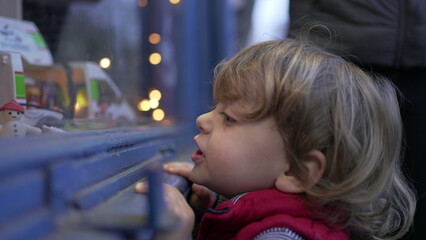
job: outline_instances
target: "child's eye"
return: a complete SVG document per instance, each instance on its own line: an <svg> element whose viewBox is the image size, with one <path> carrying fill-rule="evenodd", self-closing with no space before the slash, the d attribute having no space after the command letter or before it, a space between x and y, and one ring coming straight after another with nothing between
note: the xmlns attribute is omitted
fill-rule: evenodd
<svg viewBox="0 0 426 240"><path fill-rule="evenodd" d="M237 121L224 112L219 113L222 115L225 123L233 123Z"/></svg>

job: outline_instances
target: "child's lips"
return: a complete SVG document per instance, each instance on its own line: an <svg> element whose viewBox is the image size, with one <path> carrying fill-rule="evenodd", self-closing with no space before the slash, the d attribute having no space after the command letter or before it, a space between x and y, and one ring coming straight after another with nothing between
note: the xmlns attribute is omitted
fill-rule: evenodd
<svg viewBox="0 0 426 240"><path fill-rule="evenodd" d="M191 157L192 161L195 163L202 161L205 157L205 156L202 151L198 149L199 150L194 151L194 152Z"/></svg>

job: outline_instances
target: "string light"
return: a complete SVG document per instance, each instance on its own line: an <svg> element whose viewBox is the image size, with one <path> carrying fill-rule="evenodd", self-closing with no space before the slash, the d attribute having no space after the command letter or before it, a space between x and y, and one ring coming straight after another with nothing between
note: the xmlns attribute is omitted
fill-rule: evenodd
<svg viewBox="0 0 426 240"><path fill-rule="evenodd" d="M158 109L154 110L152 114L152 118L156 121L159 121L163 120L165 116L165 112L161 109Z"/></svg>
<svg viewBox="0 0 426 240"><path fill-rule="evenodd" d="M162 58L160 54L158 53L152 53L149 57L149 62L153 65L157 65L161 62Z"/></svg>
<svg viewBox="0 0 426 240"><path fill-rule="evenodd" d="M108 58L102 58L99 62L100 67L105 69L109 68L111 64L111 60Z"/></svg>
<svg viewBox="0 0 426 240"><path fill-rule="evenodd" d="M148 99L144 99L138 103L138 106L137 106L140 111L149 111L150 109L150 104Z"/></svg>
<svg viewBox="0 0 426 240"><path fill-rule="evenodd" d="M156 44L160 43L161 39L161 38L160 34L156 33L153 33L149 35L148 40L151 44Z"/></svg>
<svg viewBox="0 0 426 240"><path fill-rule="evenodd" d="M140 7L144 7L147 6L148 2L148 0L139 0L138 3L139 8Z"/></svg>
<svg viewBox="0 0 426 240"><path fill-rule="evenodd" d="M161 92L160 91L156 89L152 89L149 93L149 98L151 99L155 99L160 100L162 96Z"/></svg>
<svg viewBox="0 0 426 240"><path fill-rule="evenodd" d="M159 101L156 99L150 99L149 101L149 105L151 109L156 109L159 105Z"/></svg>
<svg viewBox="0 0 426 240"><path fill-rule="evenodd" d="M168 0L171 2L169 3L176 4L180 3L180 0Z"/></svg>

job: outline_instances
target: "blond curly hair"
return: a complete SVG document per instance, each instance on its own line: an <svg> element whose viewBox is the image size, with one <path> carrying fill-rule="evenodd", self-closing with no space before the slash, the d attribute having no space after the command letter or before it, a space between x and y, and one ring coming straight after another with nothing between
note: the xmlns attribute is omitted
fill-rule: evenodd
<svg viewBox="0 0 426 240"><path fill-rule="evenodd" d="M340 209L344 216L328 215L330 221L340 221L352 230L353 235L364 238L381 239L398 239L408 231L412 223L415 207L415 195L401 172L402 125L398 102L398 91L389 80L368 74L353 64L320 48L300 40L285 39L265 42L249 47L230 60L220 63L215 71L214 98L216 102L240 101L255 106L252 110L239 113L245 119L254 121L273 116L284 141L293 171L302 183L307 173L306 169L299 159L313 149L319 150L326 156L327 164L325 172L317 184L313 187L305 189L308 202Z"/></svg>

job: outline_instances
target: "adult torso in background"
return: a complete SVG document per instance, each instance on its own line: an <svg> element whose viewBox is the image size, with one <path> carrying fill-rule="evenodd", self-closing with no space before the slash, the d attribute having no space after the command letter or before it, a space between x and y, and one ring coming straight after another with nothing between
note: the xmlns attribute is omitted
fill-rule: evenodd
<svg viewBox="0 0 426 240"><path fill-rule="evenodd" d="M405 68L420 67L426 67L426 1L422 0L309 0L290 0L290 33L300 30L307 23L319 23L328 27L336 35L328 43L328 48L341 55L345 56L354 55L353 61L358 61L363 64L387 67L401 67Z"/></svg>

